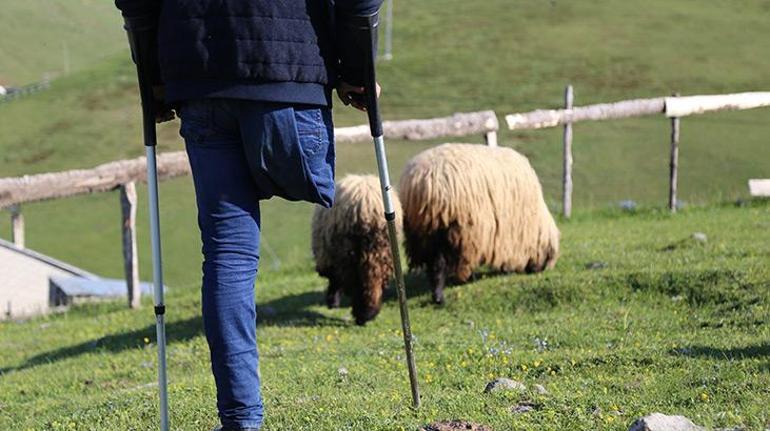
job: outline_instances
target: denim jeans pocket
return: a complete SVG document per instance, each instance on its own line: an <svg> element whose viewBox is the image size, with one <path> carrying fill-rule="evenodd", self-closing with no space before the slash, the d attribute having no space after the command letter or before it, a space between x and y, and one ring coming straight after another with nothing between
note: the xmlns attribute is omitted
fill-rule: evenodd
<svg viewBox="0 0 770 431"><path fill-rule="evenodd" d="M313 158L324 149L326 141L324 137L325 126L323 120L320 108L314 108L304 109L294 108L295 123L301 147L305 156L309 158Z"/></svg>
<svg viewBox="0 0 770 431"><path fill-rule="evenodd" d="M334 197L334 186L335 152L333 138L333 131L330 113L327 108L318 108L302 109L294 108L295 125L308 178L312 184L310 185L317 197L310 201L327 207L332 205Z"/></svg>

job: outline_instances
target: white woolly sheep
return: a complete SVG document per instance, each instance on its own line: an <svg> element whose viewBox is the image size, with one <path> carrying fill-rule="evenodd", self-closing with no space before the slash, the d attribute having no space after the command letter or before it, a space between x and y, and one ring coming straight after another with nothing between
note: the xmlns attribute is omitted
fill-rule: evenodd
<svg viewBox="0 0 770 431"><path fill-rule="evenodd" d="M337 183L335 202L330 209L316 207L312 222L312 249L318 274L329 279L326 301L330 308L339 307L342 292L351 297L352 311L356 324L363 325L377 316L382 304L382 297L394 270L379 181L375 176L348 175ZM394 195L397 228L401 230L401 205Z"/></svg>
<svg viewBox="0 0 770 431"><path fill-rule="evenodd" d="M545 203L539 181L536 174L525 157L509 148L467 144L446 144L423 151L408 162L400 179L400 196L404 210L404 230L407 254L412 268L426 268L433 292L433 298L436 303L443 303L443 289L448 276L461 283L467 281L475 269L482 265L504 272L538 272L554 266L559 254L559 231Z"/></svg>

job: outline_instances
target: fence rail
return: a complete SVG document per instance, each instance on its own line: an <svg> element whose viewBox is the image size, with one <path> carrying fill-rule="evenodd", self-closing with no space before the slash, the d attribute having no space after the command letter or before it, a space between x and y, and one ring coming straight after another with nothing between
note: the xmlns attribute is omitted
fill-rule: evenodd
<svg viewBox="0 0 770 431"><path fill-rule="evenodd" d="M146 181L146 157L139 157L134 159L116 161L103 164L91 169L82 169L32 175L27 175L20 177L0 179L0 208L4 208L25 203L114 190L125 183ZM158 179L166 179L190 174L189 162L186 155L183 151L163 153L158 155Z"/></svg>
<svg viewBox="0 0 770 431"><path fill-rule="evenodd" d="M748 183L751 196L756 197L765 197L770 198L770 179L749 179Z"/></svg>
<svg viewBox="0 0 770 431"><path fill-rule="evenodd" d="M565 109L541 109L529 112L510 114L505 117L508 128L512 130L539 129L564 126L563 143L563 176L562 180L563 190L562 210L565 217L569 218L571 213L573 184L572 179L573 160L572 149L573 132L572 123L587 121L596 121L637 117L650 115L663 114L670 119L669 194L668 206L671 212L677 212L678 160L680 139L681 117L728 110L744 110L770 106L770 92L751 92L717 95L703 95L680 97L676 94L670 97L628 100L616 102L573 107L573 86L568 86L565 93Z"/></svg>
<svg viewBox="0 0 770 431"><path fill-rule="evenodd" d="M561 109L538 110L522 113L509 114L505 117L509 130L538 129L554 127L570 123L627 118L659 114L665 114L668 118L681 117L712 112L730 110L743 110L770 106L770 92L747 92L741 93L718 95L707 95L678 97L674 96L644 99L627 100L618 102L597 104Z"/></svg>
<svg viewBox="0 0 770 431"><path fill-rule="evenodd" d="M383 126L385 139L421 140L425 140L449 137L455 137L482 134L490 145L496 144L496 137L494 143L490 143L490 134L496 134L499 128L499 124L495 111L484 111L468 113L458 113L448 117L425 119L394 121L384 121ZM369 125L335 128L335 138L337 142L367 142L371 140Z"/></svg>

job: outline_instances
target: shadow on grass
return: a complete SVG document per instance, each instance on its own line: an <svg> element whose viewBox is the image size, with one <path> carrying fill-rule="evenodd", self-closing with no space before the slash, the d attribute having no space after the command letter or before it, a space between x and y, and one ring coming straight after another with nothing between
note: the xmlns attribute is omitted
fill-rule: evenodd
<svg viewBox="0 0 770 431"><path fill-rule="evenodd" d="M136 330L106 335L102 337L32 356L18 366L0 368L0 375L15 371L19 371L72 358L83 354L104 352L116 353L132 349L143 348L146 344L144 339L155 340L156 336L156 326L152 324ZM349 324L343 320L305 309L311 305L319 304L322 295L317 292L306 292L304 293L288 295L278 299L258 305L258 326L344 326ZM180 342L184 342L203 335L204 331L201 315L184 320L166 322L166 329L167 342L169 345ZM269 313L260 310L274 310Z"/></svg>
<svg viewBox="0 0 770 431"><path fill-rule="evenodd" d="M104 352L117 353L125 350L141 348L145 345L144 338L154 340L156 332L155 324L137 330L107 335L100 338L36 355L28 359L19 366L13 367L0 368L0 375L13 371L19 371L75 357L83 354ZM166 331L168 344L187 341L202 334L202 317L195 317L190 319L170 322L166 324Z"/></svg>
<svg viewBox="0 0 770 431"><path fill-rule="evenodd" d="M335 326L339 327L353 325L352 320L329 316L313 310L310 308L320 306L325 308L325 293L321 291L308 291L300 293L291 294L269 301L257 304L257 321L259 326ZM411 272L404 275L408 297L413 300L419 297L428 297L431 291L423 272ZM393 282L390 287L384 292L383 303L397 302L397 293ZM350 311L351 306L349 297L344 294L339 308Z"/></svg>
<svg viewBox="0 0 770 431"><path fill-rule="evenodd" d="M765 358L770 359L770 343L766 343L736 348L723 349L706 346L694 346L669 350L669 354L691 357L702 357L721 360L737 360L761 358Z"/></svg>
<svg viewBox="0 0 770 431"><path fill-rule="evenodd" d="M340 327L354 325L351 321L323 314L310 309L324 303L324 293L317 291L294 293L273 300L257 304L257 323L259 327L270 326L335 326ZM18 366L0 368L0 375L13 371L19 371L79 356L83 354L105 352L114 353L145 347L145 339L155 340L156 326L152 324L136 330L107 335L93 340L35 355ZM201 315L184 320L172 321L166 324L167 341L169 345L180 342L184 342L203 335L203 325ZM413 306L434 306L430 298L431 288L423 272L410 272L404 275L408 294ZM384 301L389 302L397 301L396 289L392 286L385 292ZM484 278L497 275L490 273L478 273L472 281L477 281ZM342 306L349 309L349 300L344 299ZM110 307L105 307L104 312L118 311ZM448 285L449 289L456 285Z"/></svg>
<svg viewBox="0 0 770 431"><path fill-rule="evenodd" d="M303 326L346 326L349 324L345 320L334 317L327 316L323 314L309 309L309 307L316 306L323 303L324 297L323 292L313 291L294 294L289 294L279 298L263 303L257 303L257 322L258 326L290 326L294 327Z"/></svg>

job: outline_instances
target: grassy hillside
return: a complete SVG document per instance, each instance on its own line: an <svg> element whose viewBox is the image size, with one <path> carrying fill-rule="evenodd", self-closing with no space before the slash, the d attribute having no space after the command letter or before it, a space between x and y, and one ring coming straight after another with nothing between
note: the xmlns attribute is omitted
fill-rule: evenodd
<svg viewBox="0 0 770 431"><path fill-rule="evenodd" d="M81 70L107 55L113 53L125 44L125 36L121 26L120 15L111 0L3 0L0 13L0 85L18 86L43 79L45 73L60 74L69 71Z"/></svg>
<svg viewBox="0 0 770 431"><path fill-rule="evenodd" d="M770 298L770 207L766 203L741 208L730 206L691 210L675 216L648 210L634 215L611 212L580 213L573 222L563 224L563 256L553 271L535 276L482 277L469 284L448 289L446 307L433 307L422 275L409 276L412 318L424 407L415 413L409 407L409 391L402 357L397 305L391 297L379 318L364 328L352 326L348 309L330 311L321 306L324 282L309 269L264 274L257 283L261 364L267 410L266 430L411 430L428 421L461 418L491 425L496 430L626 430L635 417L655 411L686 415L707 426L763 430L769 425L770 377L768 373ZM148 301L141 312L129 312L120 304L85 305L66 314L16 323L0 323L0 423L1 428L62 430L151 429L156 422L155 352L153 321ZM197 288L179 285L168 297L171 420L173 429L204 430L215 424L214 394L200 318ZM502 375L529 385L543 384L549 393L481 394L486 382ZM516 415L510 409L524 401L534 403L535 411ZM709 236L705 244L689 239L696 230Z"/></svg>
<svg viewBox="0 0 770 431"><path fill-rule="evenodd" d="M559 105L564 84L571 82L576 86L577 104L667 94L676 89L684 94L770 89L768 46L770 31L761 18L770 3L754 1L649 0L644 7L622 1L576 2L545 2L532 0L469 2L450 0L396 5L395 60L381 64L385 116L392 119L440 116L454 112L494 108L499 114ZM0 107L0 177L88 166L113 159L142 155L135 81L125 46L109 59L55 82L51 91ZM580 208L603 207L625 199L634 199L645 205L663 205L667 196L668 122L662 118L646 118L615 122L578 124L575 128L575 207ZM767 109L688 118L683 120L680 162L680 198L690 204L726 201L747 195L747 178L768 176L766 135L770 134ZM26 206L29 245L109 275L120 273L115 196L107 195ZM309 205L272 201L264 204L266 240L283 264L307 264ZM501 144L515 147L529 156L543 181L547 198L557 210L560 194L560 130L525 132L501 131ZM190 223L166 223L167 249L183 257L181 273L198 258L189 178L162 185L163 210ZM375 171L370 145L354 144L339 146L339 173ZM435 142L389 142L392 172L397 177L406 159ZM182 149L177 133L178 122L161 127L161 151ZM335 112L339 125L365 123L364 116L338 106ZM7 218L0 216L0 235L8 231ZM90 240L88 251L83 251L79 245ZM460 139L480 143L480 136Z"/></svg>
<svg viewBox="0 0 770 431"><path fill-rule="evenodd" d="M432 419L467 418L492 425L497 429L626 429L633 417L655 410L686 414L704 425L770 427L767 362L770 236L768 203L739 207L714 204L745 197L747 178L770 176L767 109L683 119L679 194L690 206L674 217L653 209L664 204L667 192L668 122L660 117L575 126L575 220L559 222L564 238L563 257L553 272L537 276L484 277L466 286L450 289L446 308L433 308L420 274L409 277L425 407L416 413L409 410L398 336L398 313L392 299L379 319L367 328L351 327L347 310L328 311L318 306L324 282L313 274L309 248L310 205L272 200L263 204L263 259L256 297L264 312L260 335L270 430L411 429ZM495 109L499 114L560 105L564 84L575 84L577 104L651 96L770 89L769 0L648 0L641 4L619 0L577 1L505 0L396 2L395 59L380 67L385 117L393 119L441 116L460 111ZM84 0L40 3L11 0L0 12L0 78L8 73L31 78L61 63L60 46L27 43L39 35L59 40L80 35L82 60L72 61L75 72L54 82L50 91L0 106L0 177L84 167L142 154L135 79L112 3ZM120 303L85 306L64 315L0 325L0 428L41 429L148 429L155 423L154 352L151 311L129 312ZM170 354L173 423L181 429L204 429L214 424L213 391L198 311L200 251L190 177L162 183L161 202L166 280L170 287ZM105 276L122 277L118 195L106 193L24 206L28 246ZM560 130L500 134L501 143L529 155L544 185L547 199L557 211L560 192ZM516 395L484 396L479 393L493 375L546 385L550 395L522 394L540 407L533 413L514 416L509 408L522 400ZM338 147L339 172L376 172L370 144L345 144ZM388 142L388 150L395 181L407 158L438 142ZM140 187L139 241L142 279L151 278L144 189ZM175 123L160 127L161 151L183 149ZM621 199L637 199L643 209L633 216L609 208ZM337 106L335 116L342 125L364 123L362 115ZM82 21L64 19L82 7L93 13ZM687 240L696 230L709 235L705 245ZM0 237L10 231L7 213L0 214ZM79 30L42 25L53 18ZM602 270L585 269L592 261L607 264ZM536 349L535 339L547 339L548 349ZM348 378L339 377L338 367L348 368Z"/></svg>

